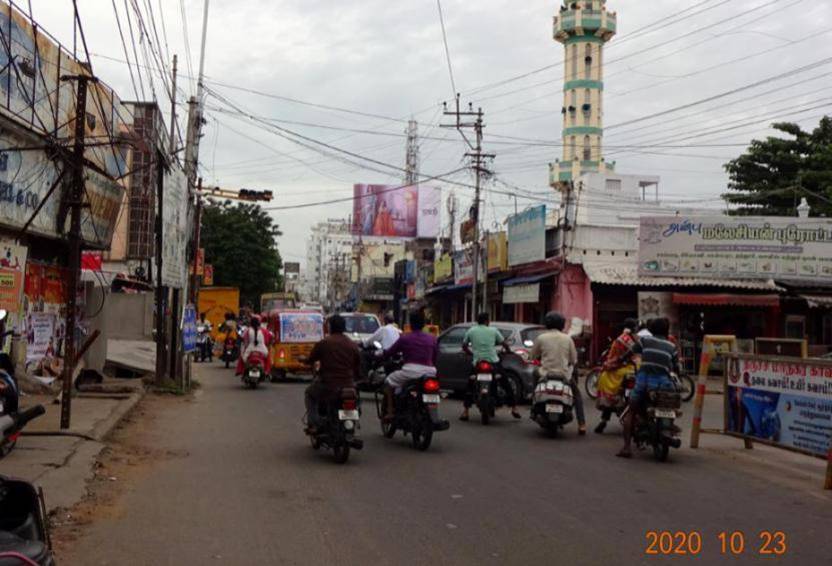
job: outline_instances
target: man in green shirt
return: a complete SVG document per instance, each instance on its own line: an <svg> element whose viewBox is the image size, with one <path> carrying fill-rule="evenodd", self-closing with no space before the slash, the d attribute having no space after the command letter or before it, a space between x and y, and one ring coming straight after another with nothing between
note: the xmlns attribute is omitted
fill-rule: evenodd
<svg viewBox="0 0 832 566"><path fill-rule="evenodd" d="M507 340L496 328L490 327L490 319L488 313L480 313L477 318L477 325L471 327L466 333L463 339L463 351L472 356L474 367L481 361L486 361L495 366L495 373L498 377L498 384L504 389L506 400L506 405L511 407L512 415L518 420L522 417L517 411L514 393L509 380L499 366L500 360L497 347L501 345L505 352L512 352ZM464 402L464 410L459 419L463 421L469 420L469 410L473 402L474 393L473 388L476 383L474 380L469 380L469 385Z"/></svg>

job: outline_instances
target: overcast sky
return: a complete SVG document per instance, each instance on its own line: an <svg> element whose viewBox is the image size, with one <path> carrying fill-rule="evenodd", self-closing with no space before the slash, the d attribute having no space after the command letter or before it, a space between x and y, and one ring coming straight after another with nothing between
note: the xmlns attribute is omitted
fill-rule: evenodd
<svg viewBox="0 0 832 566"><path fill-rule="evenodd" d="M376 172L289 142L228 107L228 103L283 128L389 165L404 166L406 120L412 116L420 122L422 174L435 176L462 168L465 146L455 131L439 129L441 102L453 96L435 0L214 0L210 8L206 60L207 87L228 99L207 98L208 123L200 152L201 171L208 184L274 190L274 206L288 206L350 196L353 183L399 183L402 173L350 157ZM721 164L742 152L743 144L771 133L765 124L789 119L811 128L832 106L832 61L762 85L651 120L624 123L762 81L832 56L832 2L801 0L609 0L607 8L618 13L618 33L605 52L605 157L616 162L618 172L660 175L664 200L716 207L727 182ZM551 205L558 201L548 188L548 163L560 156L563 47L552 40L552 19L560 3L553 0L441 0L456 89L486 112L485 147L498 154L493 167L498 178ZM148 6L154 11L162 52L180 55L179 104L195 91L203 0L136 0L150 29ZM96 74L128 100L136 99L110 0L77 0ZM279 244L286 260L303 260L309 227L318 220L349 215L350 203L273 212L284 233ZM70 0L32 0L35 19L72 50L73 32ZM514 199L490 191L484 216L486 228L514 210ZM222 86L229 85L306 102L356 111L350 114ZM152 98L151 71L142 68L137 95ZM115 0L133 60L124 0ZM135 16L130 10L141 65L147 66ZM166 112L170 105L156 72L155 91ZM463 208L471 204L472 190L454 188ZM187 63L182 13L184 8L191 58ZM471 176L463 170L450 178L467 183ZM521 209L536 201L522 196L517 203ZM488 185L498 191L508 191L505 183ZM529 74L498 86L494 83Z"/></svg>

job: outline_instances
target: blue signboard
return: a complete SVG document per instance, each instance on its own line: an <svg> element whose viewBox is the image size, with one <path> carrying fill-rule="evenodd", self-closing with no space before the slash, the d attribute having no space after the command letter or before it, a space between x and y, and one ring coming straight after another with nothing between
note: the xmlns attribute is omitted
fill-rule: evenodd
<svg viewBox="0 0 832 566"><path fill-rule="evenodd" d="M183 351L187 353L195 351L197 346L196 309L193 304L189 304L184 307L183 313L182 330Z"/></svg>
<svg viewBox="0 0 832 566"><path fill-rule="evenodd" d="M508 255L509 265L513 266L541 261L545 259L546 206L541 205L509 217L508 222Z"/></svg>

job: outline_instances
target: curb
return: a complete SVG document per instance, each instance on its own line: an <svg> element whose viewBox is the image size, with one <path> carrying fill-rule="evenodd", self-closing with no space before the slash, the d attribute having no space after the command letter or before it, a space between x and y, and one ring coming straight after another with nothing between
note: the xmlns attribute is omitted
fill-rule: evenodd
<svg viewBox="0 0 832 566"><path fill-rule="evenodd" d="M91 436L97 441L101 442L110 434L123 419L139 402L146 395L146 388L141 388L130 396L127 401L118 405L106 419L96 424L90 436Z"/></svg>

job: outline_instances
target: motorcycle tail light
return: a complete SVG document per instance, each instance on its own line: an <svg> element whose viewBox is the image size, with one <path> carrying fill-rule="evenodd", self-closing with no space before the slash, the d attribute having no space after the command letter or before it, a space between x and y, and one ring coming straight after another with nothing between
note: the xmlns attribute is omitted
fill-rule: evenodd
<svg viewBox="0 0 832 566"><path fill-rule="evenodd" d="M355 410L357 407L357 403L356 399L346 399L342 401L342 409L345 410Z"/></svg>
<svg viewBox="0 0 832 566"><path fill-rule="evenodd" d="M541 367L541 361L539 360L531 360L533 361L529 362L531 365L539 367L540 365Z"/></svg>
<svg viewBox="0 0 832 566"><path fill-rule="evenodd" d="M285 350L281 348L278 352L278 356L281 360L284 359L285 359Z"/></svg>
<svg viewBox="0 0 832 566"><path fill-rule="evenodd" d="M487 373L492 371L492 367L490 363L486 361L480 361L477 366L477 371L483 373Z"/></svg>
<svg viewBox="0 0 832 566"><path fill-rule="evenodd" d="M440 385L438 380L434 379L427 379L424 383L423 388L425 393L434 393L440 391Z"/></svg>

